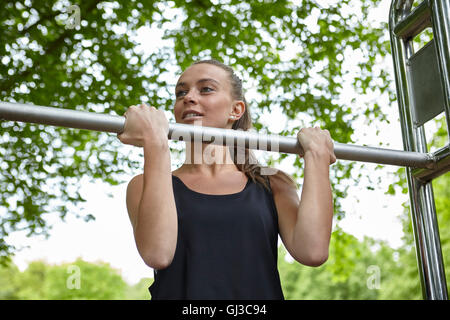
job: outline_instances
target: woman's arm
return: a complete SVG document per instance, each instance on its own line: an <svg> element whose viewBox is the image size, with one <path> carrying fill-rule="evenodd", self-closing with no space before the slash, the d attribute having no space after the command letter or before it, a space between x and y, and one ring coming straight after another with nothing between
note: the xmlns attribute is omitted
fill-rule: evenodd
<svg viewBox="0 0 450 320"><path fill-rule="evenodd" d="M167 121L161 111L146 106L135 108L130 108L127 112L127 121L124 132L119 138L122 142L144 147L144 173L133 178L128 185L126 199L129 216L133 227L134 235L138 251L146 264L155 269L163 269L170 265L174 255L177 241L177 214L172 185L170 154L165 126Z"/></svg>
<svg viewBox="0 0 450 320"><path fill-rule="evenodd" d="M274 179L274 196L279 216L280 235L288 251L294 259L303 264L311 266L318 266L324 263L327 259L332 226L333 208L332 192L329 177L329 165L336 161L333 150L333 145L328 132L317 128L302 129L298 136L304 150L304 177L301 200L299 200L296 187L278 179Z"/></svg>
<svg viewBox="0 0 450 320"><path fill-rule="evenodd" d="M329 178L329 163L326 157L310 152L306 152L304 158L304 179L300 202L297 213L297 217L292 241L294 245L294 251L296 256L299 260L304 261L309 265L322 265L328 258L328 250L332 227L333 207L332 193Z"/></svg>
<svg viewBox="0 0 450 320"><path fill-rule="evenodd" d="M177 239L177 215L172 186L170 160L170 154L168 147L159 149L153 148L144 148L144 163L144 173L133 178L130 182L127 189L127 206L129 215L133 228L136 245L139 253L147 265L157 270L165 268L169 266L173 258L175 251Z"/></svg>

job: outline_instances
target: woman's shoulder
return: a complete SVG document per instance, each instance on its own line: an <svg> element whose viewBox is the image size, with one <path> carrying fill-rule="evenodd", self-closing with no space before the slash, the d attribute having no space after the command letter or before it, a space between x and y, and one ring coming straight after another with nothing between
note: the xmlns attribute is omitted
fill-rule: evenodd
<svg viewBox="0 0 450 320"><path fill-rule="evenodd" d="M275 174L268 175L272 192L277 194L285 192L291 190L297 190L297 184L296 182L290 175L283 171L277 169L275 173Z"/></svg>
<svg viewBox="0 0 450 320"><path fill-rule="evenodd" d="M130 179L129 183L127 184L132 185L142 182L144 176L142 172L141 174L136 175Z"/></svg>
<svg viewBox="0 0 450 320"><path fill-rule="evenodd" d="M137 190L141 190L143 186L143 174L139 174L130 179L129 183L128 181L127 190L127 194L132 194L136 193Z"/></svg>

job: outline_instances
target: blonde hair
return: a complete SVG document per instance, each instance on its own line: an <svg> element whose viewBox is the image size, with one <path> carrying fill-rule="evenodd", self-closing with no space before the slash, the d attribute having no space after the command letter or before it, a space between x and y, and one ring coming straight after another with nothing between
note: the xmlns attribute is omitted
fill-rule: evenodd
<svg viewBox="0 0 450 320"><path fill-rule="evenodd" d="M230 151L234 163L241 172L245 173L248 178L252 179L253 182L259 183L266 189L271 192L269 179L267 174L263 174L262 170L268 173L275 171L278 176L279 177L286 182L296 187L298 186L292 177L280 170L275 170L269 167L263 166L259 164L253 152L247 148L245 148L245 159L244 163L237 160L238 155L237 148L239 146L230 146ZM229 74L231 86L231 93L234 99L243 101L245 105L245 110L243 115L236 121L232 124L232 129L246 131L253 128L250 111L242 89L242 81L236 74L232 68L214 59L203 60L192 63L193 65L200 64L209 64L217 66L223 69Z"/></svg>

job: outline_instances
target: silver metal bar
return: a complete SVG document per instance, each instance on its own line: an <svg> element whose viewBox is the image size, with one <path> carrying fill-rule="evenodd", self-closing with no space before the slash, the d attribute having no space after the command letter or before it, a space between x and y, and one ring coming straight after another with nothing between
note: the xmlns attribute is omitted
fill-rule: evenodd
<svg viewBox="0 0 450 320"><path fill-rule="evenodd" d="M0 102L0 119L33 123L99 131L114 133L122 133L126 119L121 116L109 115L80 111L24 104ZM169 131L168 138L172 140L189 141L202 141L216 144L227 145L235 144L252 149L297 154L302 154L302 149L296 137L288 137L276 135L266 135L255 132L197 126L177 123L169 123ZM392 165L431 169L436 165L432 154L354 145L334 142L334 149L337 159L378 163Z"/></svg>
<svg viewBox="0 0 450 320"><path fill-rule="evenodd" d="M73 110L27 104L0 102L0 119L16 121L39 124L58 126L72 128L114 133L118 133L123 131L125 121L124 117L120 116Z"/></svg>
<svg viewBox="0 0 450 320"><path fill-rule="evenodd" d="M414 9L411 13L402 20L395 25L394 32L397 37L404 39L413 38L421 32L427 27L431 26L431 14L428 1L426 0L421 2L418 7Z"/></svg>
<svg viewBox="0 0 450 320"><path fill-rule="evenodd" d="M412 174L412 168L406 168L411 206L411 214L418 264L423 296L426 299L432 299L447 300L448 296L442 255L432 187L431 182L424 183ZM397 92L397 96L404 149L410 151L427 152L423 126L419 127L414 126L412 119L412 108L416 107L415 102L411 93L412 88L409 82L407 62L414 52L410 38L399 38L395 32L397 24L401 21L407 21L411 6L403 0L392 0L389 16L389 26Z"/></svg>
<svg viewBox="0 0 450 320"><path fill-rule="evenodd" d="M448 141L450 141L450 0L427 0L431 2L432 16L432 21L434 37L436 43L436 47L438 59L438 63L441 74L442 75L441 82L445 97L444 102L444 107L446 116L447 124Z"/></svg>
<svg viewBox="0 0 450 320"><path fill-rule="evenodd" d="M450 170L450 145L440 149L433 153L433 155L436 160L436 167L433 169L428 169L418 168L413 170L412 175L417 179L424 183L428 182L435 178L439 177L440 175L444 174Z"/></svg>
<svg viewBox="0 0 450 320"><path fill-rule="evenodd" d="M439 300L443 299L447 301L448 297L446 282L445 272L441 247L438 223L437 218L432 182L430 181L424 183L418 179L414 177L415 191L418 197L417 204L415 208L416 212L416 220L418 225L424 238L423 256L425 257L425 263L423 263L424 271L428 276L429 286L424 288L427 299ZM416 140L418 150L423 151L427 151L427 145L424 132L424 127L422 126L416 129ZM410 173L412 174L411 168L409 168Z"/></svg>

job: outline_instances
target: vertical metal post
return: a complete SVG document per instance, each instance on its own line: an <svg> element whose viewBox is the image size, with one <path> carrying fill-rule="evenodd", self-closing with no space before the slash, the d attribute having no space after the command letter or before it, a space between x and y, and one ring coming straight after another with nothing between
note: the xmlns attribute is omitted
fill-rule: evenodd
<svg viewBox="0 0 450 320"><path fill-rule="evenodd" d="M438 55L438 64L442 76L441 80L444 93L444 105L447 122L448 141L450 142L450 0L430 0L430 5L432 13L432 24L435 35L436 47Z"/></svg>
<svg viewBox="0 0 450 320"><path fill-rule="evenodd" d="M426 299L436 299L443 300L448 298L442 254L432 186L431 181L424 183L419 181L412 173L411 168L406 168L407 177L410 194L412 220L418 264L423 296ZM408 75L408 59L413 55L412 37L400 38L394 31L396 25L410 13L412 0L393 0L391 4L389 20L392 54L393 58L398 102L404 149L410 151L426 152L427 148L423 126L417 127L412 120L412 109L415 108ZM448 15L442 20L449 19ZM436 32L434 38L438 38Z"/></svg>

